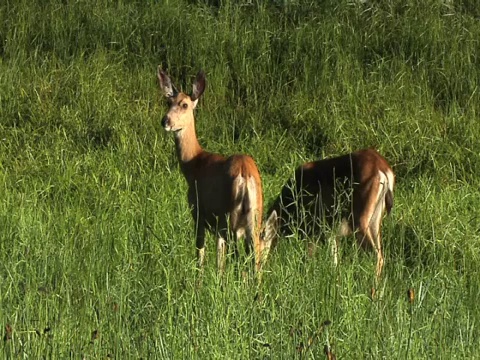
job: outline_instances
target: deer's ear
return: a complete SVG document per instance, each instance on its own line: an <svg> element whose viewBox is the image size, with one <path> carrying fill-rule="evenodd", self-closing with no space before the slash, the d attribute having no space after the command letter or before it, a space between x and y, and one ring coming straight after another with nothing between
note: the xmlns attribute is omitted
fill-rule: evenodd
<svg viewBox="0 0 480 360"><path fill-rule="evenodd" d="M175 87L172 83L170 78L161 68L161 66L158 66L157 72L157 76L159 81L160 89L167 98L175 97L178 93L177 89Z"/></svg>
<svg viewBox="0 0 480 360"><path fill-rule="evenodd" d="M193 84L193 90L191 96L191 100L194 101L198 100L199 98L203 93L205 89L206 83L204 71L200 70L197 75L195 80Z"/></svg>

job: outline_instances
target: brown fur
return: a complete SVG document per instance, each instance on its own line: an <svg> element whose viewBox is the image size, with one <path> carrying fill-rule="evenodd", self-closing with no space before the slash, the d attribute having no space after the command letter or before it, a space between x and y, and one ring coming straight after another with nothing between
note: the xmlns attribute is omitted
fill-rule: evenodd
<svg viewBox="0 0 480 360"><path fill-rule="evenodd" d="M281 232L285 234L291 233L292 226L297 226L302 231L311 236L322 232L320 223L324 220L329 227L340 221L347 225L341 235L347 235L354 231L359 245L364 248L373 248L377 255L377 262L376 275L380 276L384 262L381 244L381 219L385 211L390 214L393 203L394 174L387 162L378 152L372 149L365 149L349 154L333 158L309 162L297 168L294 177L282 189L281 193L275 201L269 213L275 211L279 216L279 224Z"/></svg>

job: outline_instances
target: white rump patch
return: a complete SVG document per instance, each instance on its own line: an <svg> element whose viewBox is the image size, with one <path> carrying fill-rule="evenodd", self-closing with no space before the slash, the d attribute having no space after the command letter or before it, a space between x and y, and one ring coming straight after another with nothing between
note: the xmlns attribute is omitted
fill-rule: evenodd
<svg viewBox="0 0 480 360"><path fill-rule="evenodd" d="M249 199L250 210L255 210L258 208L257 199L257 189L255 179L253 176L250 176L247 181L247 195Z"/></svg>
<svg viewBox="0 0 480 360"><path fill-rule="evenodd" d="M388 188L393 194L393 189L395 181L395 178L393 172L389 171L384 175L386 175L388 183Z"/></svg>
<svg viewBox="0 0 480 360"><path fill-rule="evenodd" d="M239 212L241 211L244 197L245 197L245 180L242 176L238 176L234 179L233 183L234 199L234 211Z"/></svg>
<svg viewBox="0 0 480 360"><path fill-rule="evenodd" d="M390 188L390 182L387 176L384 172L380 171L378 172L379 178L379 187L376 199L375 207L370 220L371 228L375 234L371 234L376 237L379 227L380 219L383 213L386 206L385 201L385 196L387 192Z"/></svg>

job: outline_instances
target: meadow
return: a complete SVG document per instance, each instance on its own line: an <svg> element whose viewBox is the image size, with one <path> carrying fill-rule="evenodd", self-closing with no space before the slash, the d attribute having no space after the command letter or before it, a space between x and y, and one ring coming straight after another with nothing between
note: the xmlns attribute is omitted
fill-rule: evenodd
<svg viewBox="0 0 480 360"><path fill-rule="evenodd" d="M233 1L225 0L101 1L85 0L3 1L0 5L0 325L2 358L87 359L282 359L327 358L326 347L339 359L480 359L480 176L480 6L476 0L321 0ZM156 70L160 63L179 87L188 92L199 68L205 71L208 85L196 111L197 133L203 148L223 154L246 153L256 158L264 184L264 199L267 208L299 163L375 146L396 172L395 206L383 223L384 275L373 296L375 257L358 249L351 238L342 239L338 267L333 267L329 246L319 245L313 256L306 256L305 241L299 236L281 239L266 265L260 287L230 261L222 279L216 272L214 238L207 238L206 266L202 275L196 269L194 229L186 198L187 185L179 169L172 137L159 124L168 108L158 89Z"/></svg>

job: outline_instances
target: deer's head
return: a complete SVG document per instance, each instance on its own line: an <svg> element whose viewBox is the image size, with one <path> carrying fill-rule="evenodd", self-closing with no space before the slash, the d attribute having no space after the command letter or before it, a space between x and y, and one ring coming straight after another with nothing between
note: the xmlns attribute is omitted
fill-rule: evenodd
<svg viewBox="0 0 480 360"><path fill-rule="evenodd" d="M168 100L169 106L169 110L162 120L162 125L166 131L172 131L179 135L184 129L194 126L194 119L193 112L198 102L198 100L204 91L206 82L205 81L205 75L203 71L199 71L193 84L193 92L189 95L178 91L167 74L159 66L158 69L157 76L159 81L160 89Z"/></svg>

